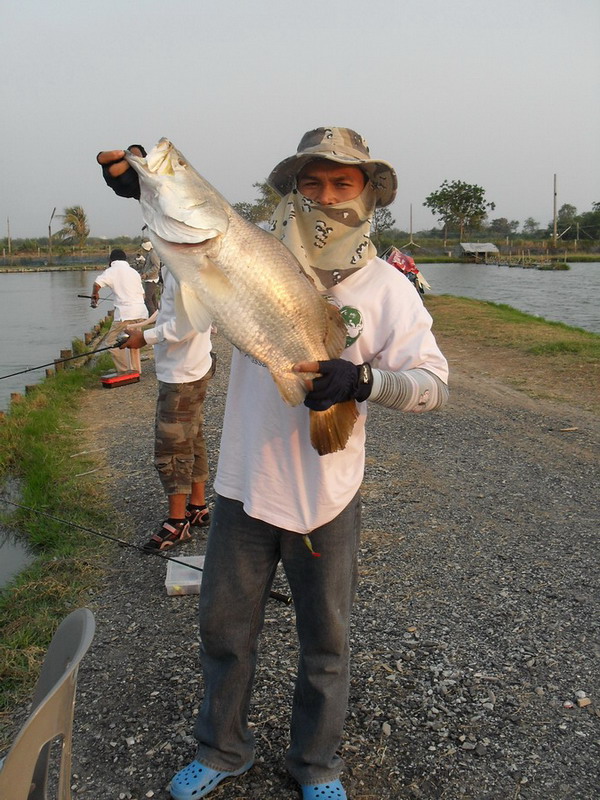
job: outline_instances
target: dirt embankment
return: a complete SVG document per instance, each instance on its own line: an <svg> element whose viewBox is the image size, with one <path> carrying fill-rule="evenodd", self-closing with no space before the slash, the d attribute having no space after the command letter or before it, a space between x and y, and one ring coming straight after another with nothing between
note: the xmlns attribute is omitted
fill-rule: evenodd
<svg viewBox="0 0 600 800"><path fill-rule="evenodd" d="M368 427L368 461L364 487L364 525L360 582L352 634L353 664L348 723L341 751L346 763L344 783L352 800L423 798L558 800L600 797L598 765L600 742L600 661L598 569L598 487L599 421L576 392L559 402L552 374L540 377L538 398L523 393L514 377L528 366L502 352L439 334L452 366L450 405L438 415L400 415L372 405ZM193 757L192 724L203 689L198 664L196 597L167 597L164 587L165 563L115 547L103 590L88 599L98 621L95 640L81 667L74 739L73 796L90 800L166 798L169 778ZM151 465L155 384L151 361L145 361L142 382L121 389L89 391L80 420L90 443L106 445L100 478L115 506L115 532L141 544L164 516L165 502ZM257 761L252 771L214 791L221 800L298 798L298 789L283 768L296 650L292 608L272 601L268 608L251 718L257 741ZM219 369L206 403L207 434L213 465L216 461L227 375L228 345L217 335ZM204 552L202 535L176 552L187 555ZM285 592L285 580L278 576L276 587Z"/></svg>

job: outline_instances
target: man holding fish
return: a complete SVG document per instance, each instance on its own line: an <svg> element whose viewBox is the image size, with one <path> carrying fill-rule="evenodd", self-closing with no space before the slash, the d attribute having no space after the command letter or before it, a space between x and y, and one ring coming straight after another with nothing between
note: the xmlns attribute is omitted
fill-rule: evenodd
<svg viewBox="0 0 600 800"><path fill-rule="evenodd" d="M169 141L162 139L147 157L142 149L101 152L97 158L108 184L120 195L139 198L151 242L179 283L181 303L195 328L205 331L213 320L234 346L215 488L216 495L200 598L201 656L206 693L193 731L199 746L193 762L175 775L169 789L174 800L195 800L210 793L223 779L243 774L254 764L255 741L247 718L265 607L277 565L282 561L294 601L300 650L286 766L301 788L303 800L340 800L347 796L339 777L343 764L338 754L348 702L350 614L356 587L360 526L360 487L364 473L367 400L401 411L424 412L441 408L447 401L447 364L431 333L431 318L407 278L378 257L369 235L374 208L392 203L397 187L396 173L387 162L371 158L364 138L348 128L323 127L305 133L296 153L276 165L267 182L283 197L266 232L240 218L225 199L199 175Z"/></svg>

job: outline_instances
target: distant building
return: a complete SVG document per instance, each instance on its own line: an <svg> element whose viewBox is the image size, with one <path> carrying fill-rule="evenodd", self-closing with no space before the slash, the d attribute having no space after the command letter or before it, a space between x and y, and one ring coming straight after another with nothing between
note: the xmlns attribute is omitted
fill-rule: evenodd
<svg viewBox="0 0 600 800"><path fill-rule="evenodd" d="M462 254L476 261L486 261L490 255L497 256L499 252L498 248L493 243L460 243Z"/></svg>

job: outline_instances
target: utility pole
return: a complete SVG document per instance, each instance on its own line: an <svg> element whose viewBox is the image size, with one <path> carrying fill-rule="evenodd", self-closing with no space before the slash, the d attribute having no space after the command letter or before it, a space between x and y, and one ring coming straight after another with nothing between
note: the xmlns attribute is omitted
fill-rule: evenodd
<svg viewBox="0 0 600 800"><path fill-rule="evenodd" d="M412 202L410 205L410 240L406 244L402 246L404 248L409 246L416 247L420 248L420 245L419 245L413 241L413 230L412 207Z"/></svg>
<svg viewBox="0 0 600 800"><path fill-rule="evenodd" d="M48 228L48 241L49 245L48 260L48 264L51 265L52 263L52 241L51 224L56 211L56 207L54 207L49 223Z"/></svg>
<svg viewBox="0 0 600 800"><path fill-rule="evenodd" d="M7 218L7 235L8 253L9 259L11 258L12 248L11 242L10 227L10 221L8 216Z"/></svg>
<svg viewBox="0 0 600 800"><path fill-rule="evenodd" d="M557 244L557 176L558 175L554 174L554 181L553 204L553 247L556 248Z"/></svg>

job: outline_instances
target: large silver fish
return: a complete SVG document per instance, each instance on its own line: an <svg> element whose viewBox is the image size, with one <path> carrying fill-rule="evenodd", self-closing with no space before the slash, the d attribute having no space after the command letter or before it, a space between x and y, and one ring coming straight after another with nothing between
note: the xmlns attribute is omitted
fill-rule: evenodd
<svg viewBox="0 0 600 800"><path fill-rule="evenodd" d="M302 403L307 392L301 374L292 371L293 364L302 361L318 361L339 357L345 347L346 327L338 309L325 301L289 250L273 236L239 216L224 197L202 178L170 141L163 138L145 159L126 152L126 159L140 177L142 214L152 243L161 258L178 280L185 311L196 330L205 331L214 321L231 343L267 366L285 402L293 406ZM310 411L310 435L313 446L322 455L344 449L357 416L357 403L353 400L320 412Z"/></svg>

